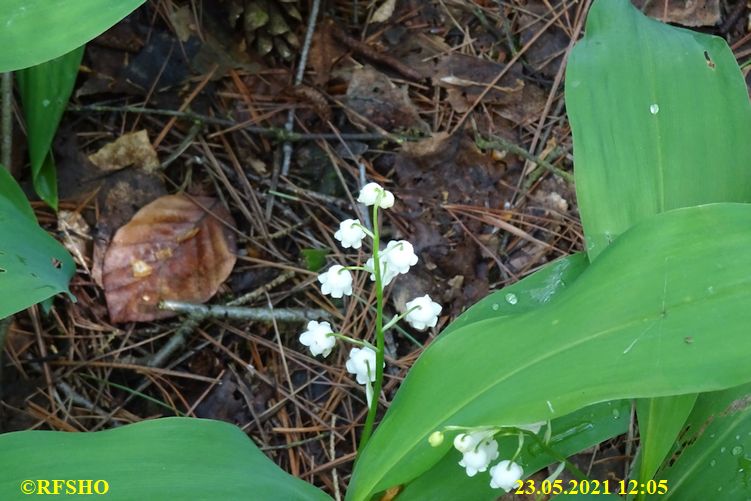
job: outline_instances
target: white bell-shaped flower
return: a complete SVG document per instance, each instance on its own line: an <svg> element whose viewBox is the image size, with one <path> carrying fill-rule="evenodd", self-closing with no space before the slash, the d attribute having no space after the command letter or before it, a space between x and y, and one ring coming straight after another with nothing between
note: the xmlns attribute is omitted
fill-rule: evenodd
<svg viewBox="0 0 751 501"><path fill-rule="evenodd" d="M334 237L341 242L342 247L358 249L361 247L362 240L366 237L366 233L363 230L359 221L355 219L346 219L340 223L339 230L335 232Z"/></svg>
<svg viewBox="0 0 751 501"><path fill-rule="evenodd" d="M379 254L380 269L383 287L389 285L394 278L398 276L398 272L394 270L388 263L383 254ZM372 282L376 280L374 264L374 260L371 256L366 262L364 267L371 273L370 278Z"/></svg>
<svg viewBox="0 0 751 501"><path fill-rule="evenodd" d="M373 398L374 390L372 383L370 381L366 381L365 385L367 406L371 408Z"/></svg>
<svg viewBox="0 0 751 501"><path fill-rule="evenodd" d="M414 251L412 244L405 240L395 241L388 241L386 249L382 253L390 267L398 273L405 274L409 271L409 268L417 263L418 258Z"/></svg>
<svg viewBox="0 0 751 501"><path fill-rule="evenodd" d="M498 448L498 444L493 438L486 438L469 451L463 453L463 459L459 461L459 465L465 468L467 475L471 477L475 475L479 472L486 472L490 463L499 456Z"/></svg>
<svg viewBox="0 0 751 501"><path fill-rule="evenodd" d="M441 305L435 302L427 295L416 298L406 303L406 307L409 312L405 317L406 321L413 327L419 330L423 330L429 327L436 327L438 316L442 310Z"/></svg>
<svg viewBox="0 0 751 501"><path fill-rule="evenodd" d="M321 355L326 358L329 355L336 343L336 338L329 335L333 333L331 325L327 322L310 321L307 325L307 330L300 335L299 340L303 345L308 346L313 356Z"/></svg>
<svg viewBox="0 0 751 501"><path fill-rule="evenodd" d="M334 265L326 272L319 275L318 279L321 284L321 290L324 295L328 294L335 298L340 298L344 295L348 296L352 294L352 284L353 280L351 272L340 265Z"/></svg>
<svg viewBox="0 0 751 501"><path fill-rule="evenodd" d="M378 184L372 182L367 184L362 188L358 197L358 202L368 206L376 205L380 197L379 207L383 209L388 209L394 205L394 197L392 193L386 190Z"/></svg>
<svg viewBox="0 0 751 501"><path fill-rule="evenodd" d="M346 368L348 372L356 376L356 379L359 384L365 384L369 381L371 382L375 381L376 375L376 352L368 346L361 348L352 348L348 359L346 363Z"/></svg>
<svg viewBox="0 0 751 501"><path fill-rule="evenodd" d="M523 468L518 464L504 459L490 469L491 480L490 485L491 488L500 488L509 491L518 486L518 482L523 476Z"/></svg>
<svg viewBox="0 0 751 501"><path fill-rule="evenodd" d="M461 433L454 438L453 445L460 453L465 453L475 448L480 442L488 437L488 431L474 431L469 433Z"/></svg>

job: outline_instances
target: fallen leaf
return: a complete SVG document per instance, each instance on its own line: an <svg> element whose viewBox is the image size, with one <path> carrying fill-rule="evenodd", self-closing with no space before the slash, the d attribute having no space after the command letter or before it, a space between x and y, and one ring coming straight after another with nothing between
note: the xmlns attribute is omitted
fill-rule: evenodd
<svg viewBox="0 0 751 501"><path fill-rule="evenodd" d="M486 88L493 82L499 73L505 69L505 65L477 57L456 53L452 53L439 59L433 79L434 84L447 89L447 101L457 113L463 113L469 110L476 100L482 96L482 103L487 106L495 106L500 116L514 121L520 125L526 125L538 118L544 107L546 95L542 89L531 83L524 81L520 66L515 65L506 72L500 80L485 93Z"/></svg>
<svg viewBox="0 0 751 501"><path fill-rule="evenodd" d="M517 22L523 27L520 34L519 42L523 47L536 37L536 39L525 53L525 59L528 65L534 73L551 79L555 77L559 70L565 50L570 42L570 35L556 25L548 27L544 32L540 33L543 28L545 21L550 14L549 6L540 1L529 4L529 13L519 15ZM575 11L569 10L569 15L575 15Z"/></svg>
<svg viewBox="0 0 751 501"><path fill-rule="evenodd" d="M506 66L483 58L457 53L442 56L439 60L433 78L433 84L451 90L460 90L463 97L470 104L480 96L488 86ZM513 65L500 80L483 96L483 103L508 104L519 102L525 84L522 79L521 68Z"/></svg>
<svg viewBox="0 0 751 501"><path fill-rule="evenodd" d="M187 41L191 35L196 31L195 27L195 23L191 9L188 5L184 5L169 12L169 19L178 38L183 43Z"/></svg>
<svg viewBox="0 0 751 501"><path fill-rule="evenodd" d="M174 316L173 312L158 309L160 301L169 300L203 303L212 297L231 272L236 260L236 245L234 235L225 225L234 226L234 222L228 211L216 199L195 196L193 200L181 195L166 195L139 210L128 223L117 231L105 255L102 276L106 299L112 322L145 321Z"/></svg>
<svg viewBox="0 0 751 501"><path fill-rule="evenodd" d="M649 16L667 23L674 23L692 27L705 26L715 26L721 21L721 13L719 0L651 0L647 2L646 0L632 0L634 4L641 9Z"/></svg>
<svg viewBox="0 0 751 501"><path fill-rule="evenodd" d="M59 232L63 234L63 244L71 253L76 261L82 266L87 267L86 258L89 254L88 250L92 239L90 227L79 211L60 210L57 215L58 219L57 223Z"/></svg>
<svg viewBox="0 0 751 501"><path fill-rule="evenodd" d="M444 206L500 207L508 194L499 182L504 170L490 155L480 152L472 141L462 133L451 135L439 132L431 137L415 143L405 143L394 162L398 190L399 210L410 229L410 239L427 269L433 268L433 288L423 288L447 306L447 311L458 312L487 293L489 286L483 250L469 234L481 241L490 229L479 220L458 216L461 225ZM446 283L461 275L461 283L455 282L456 287L447 287Z"/></svg>
<svg viewBox="0 0 751 501"><path fill-rule="evenodd" d="M133 166L137 168L142 168L148 172L152 172L158 168L160 164L156 153L150 141L146 130L142 130L137 132L125 134L113 142L106 145L94 154L89 156L90 161L102 170L117 170L129 166Z"/></svg>
<svg viewBox="0 0 751 501"><path fill-rule="evenodd" d="M330 79L333 66L346 52L334 39L332 33L334 20L327 19L319 24L319 28L314 33L311 46L309 53L309 62L310 66L313 70L312 78L315 85L320 86L326 85Z"/></svg>
<svg viewBox="0 0 751 501"><path fill-rule="evenodd" d="M371 19L371 23L382 23L387 21L390 19L394 12L396 4L396 0L385 0L383 4L375 11Z"/></svg>
<svg viewBox="0 0 751 501"><path fill-rule="evenodd" d="M348 104L356 113L388 131L400 129L414 129L427 132L430 127L420 118L416 108L409 98L406 88L397 87L387 76L371 67L365 67L354 72L346 93Z"/></svg>

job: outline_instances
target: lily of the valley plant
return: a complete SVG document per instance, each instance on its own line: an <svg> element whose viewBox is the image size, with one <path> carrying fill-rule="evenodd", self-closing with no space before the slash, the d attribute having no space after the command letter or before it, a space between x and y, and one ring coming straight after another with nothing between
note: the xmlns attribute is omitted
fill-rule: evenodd
<svg viewBox="0 0 751 501"><path fill-rule="evenodd" d="M377 398L372 397L379 394L383 383L384 355L384 332L403 319L418 331L436 326L442 307L426 294L407 302L405 311L384 324L383 313L383 290L398 275L408 273L410 268L419 262L411 243L405 240L389 241L384 249L380 249L379 209L390 209L394 204L394 195L376 183L368 183L360 191L358 202L372 207L373 231L356 219L347 219L341 222L334 236L344 248L360 249L364 240L371 239L372 254L363 266L346 266L336 263L318 277L323 294L336 298L353 295L353 271L367 272L376 287L376 310L375 345L364 339L358 339L335 331L328 322L309 321L305 332L300 335L300 342L309 348L312 355L327 357L335 347L337 339L353 344L346 365L347 371L354 376L358 384L364 385L369 410L360 442L361 450L371 435L377 408Z"/></svg>

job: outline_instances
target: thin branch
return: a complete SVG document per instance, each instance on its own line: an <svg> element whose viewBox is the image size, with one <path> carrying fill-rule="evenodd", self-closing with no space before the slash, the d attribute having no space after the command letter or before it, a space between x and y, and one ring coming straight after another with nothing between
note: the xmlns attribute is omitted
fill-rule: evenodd
<svg viewBox="0 0 751 501"><path fill-rule="evenodd" d="M313 0L311 11L309 15L304 42L300 54L300 58L294 83L296 87L302 83L309 53L320 7L320 0ZM284 177L288 175L292 154L292 147L291 142L285 141L283 148L283 159L281 169L281 173ZM295 109L293 106L288 113L287 121L285 125L285 131L289 134L293 133L295 114Z"/></svg>
<svg viewBox="0 0 751 501"><path fill-rule="evenodd" d="M104 112L137 113L176 117L195 122L242 129L250 133L272 138L280 142L298 142L322 140L338 140L342 139L356 141L379 140L387 140L396 143L419 139L408 136L402 137L391 135L385 135L379 132L367 133L345 133L341 134L327 133L303 133L289 132L283 128L263 127L242 124L230 119L203 115L192 112L129 106L87 105L86 106L70 105L68 111L81 113L86 112Z"/></svg>
<svg viewBox="0 0 751 501"><path fill-rule="evenodd" d="M475 138L475 142L478 148L483 149L495 149L506 150L542 167L552 173L559 176L566 181L570 183L574 183L574 178L572 174L559 168L552 164L530 153L525 149L509 141L499 137L493 137L488 140L478 135Z"/></svg>
<svg viewBox="0 0 751 501"><path fill-rule="evenodd" d="M162 309L188 314L216 318L225 318L260 321L303 322L323 318L330 318L330 313L321 309L275 308L254 308L234 307L219 305L206 305L174 301L164 301L158 306Z"/></svg>

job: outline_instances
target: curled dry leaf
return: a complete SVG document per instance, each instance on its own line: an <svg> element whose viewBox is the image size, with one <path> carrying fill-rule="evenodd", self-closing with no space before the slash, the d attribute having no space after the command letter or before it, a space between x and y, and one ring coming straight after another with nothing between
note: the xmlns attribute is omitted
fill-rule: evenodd
<svg viewBox="0 0 751 501"><path fill-rule="evenodd" d="M211 298L229 275L236 261L236 244L233 233L226 227L235 225L231 215L217 200L205 197L188 198L180 195L168 195L160 198L144 207L134 215L130 222L117 231L105 255L102 279L109 311L112 322L145 321L174 316L174 312L159 310L158 305L163 299L201 303Z"/></svg>
<svg viewBox="0 0 751 501"><path fill-rule="evenodd" d="M160 164L156 153L148 137L146 130L142 130L137 132L125 134L113 142L106 145L95 153L89 156L90 161L99 168L105 170L117 170L131 165L145 170L148 172L152 172L158 168Z"/></svg>
<svg viewBox="0 0 751 501"><path fill-rule="evenodd" d="M371 19L371 22L376 23L382 23L388 21L392 16L394 12L396 4L396 0L385 0L380 6L374 13Z"/></svg>

